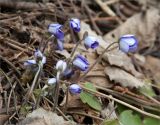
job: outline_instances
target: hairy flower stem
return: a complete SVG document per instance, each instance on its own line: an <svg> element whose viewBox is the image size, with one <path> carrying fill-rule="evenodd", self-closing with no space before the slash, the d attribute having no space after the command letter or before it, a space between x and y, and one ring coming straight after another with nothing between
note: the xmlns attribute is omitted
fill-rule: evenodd
<svg viewBox="0 0 160 125"><path fill-rule="evenodd" d="M49 40L53 38L54 36L55 35L51 35L45 42L42 52L43 54L46 47L48 44Z"/></svg>
<svg viewBox="0 0 160 125"><path fill-rule="evenodd" d="M71 62L75 52L76 52L77 49L81 42L88 36L88 32L86 32L83 34L83 38L77 42L75 47L73 49L70 56L69 61L68 59L67 64L69 64Z"/></svg>
<svg viewBox="0 0 160 125"><path fill-rule="evenodd" d="M56 84L54 98L54 109L53 110L55 111L57 107L58 103L59 93L59 88L60 80L60 76L61 72L59 71L58 70L56 77Z"/></svg>
<svg viewBox="0 0 160 125"><path fill-rule="evenodd" d="M84 40L82 39L77 42L75 47L74 47L72 52L71 53L69 60L68 59L67 64L69 64L71 62L75 52L76 52L77 49L81 42L82 41Z"/></svg>
<svg viewBox="0 0 160 125"><path fill-rule="evenodd" d="M27 102L33 92L34 89L37 84L40 77L41 72L43 68L43 65L41 61L38 65L38 70L36 74L32 83L31 87L26 96L26 102Z"/></svg>
<svg viewBox="0 0 160 125"><path fill-rule="evenodd" d="M102 58L105 53L106 52L110 49L109 48L113 46L113 45L118 43L119 42L114 42L109 45L107 47L97 59L92 65L91 67L90 65L90 68L77 80L79 81L84 79L85 77L92 69L98 62L99 64L99 62Z"/></svg>

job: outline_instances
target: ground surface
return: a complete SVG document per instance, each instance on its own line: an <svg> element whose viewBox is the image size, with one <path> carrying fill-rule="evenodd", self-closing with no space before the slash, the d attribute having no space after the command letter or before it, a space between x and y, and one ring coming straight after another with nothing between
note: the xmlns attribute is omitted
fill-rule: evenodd
<svg viewBox="0 0 160 125"><path fill-rule="evenodd" d="M156 125L160 124L160 51L160 44L159 27L160 17L159 13L160 7L158 0L149 1L151 0L129 0L78 0L21 0L17 1L7 0L0 0L0 124L37 124L41 125L76 124L94 124L119 125L120 123L123 125ZM138 49L135 53L126 54L117 49L114 49L105 53L99 62L83 79L79 80L83 76L84 72L77 70L73 76L69 79L63 78L60 82L60 90L58 106L53 112L55 105L54 86L50 86L44 91L41 90L47 83L48 78L56 77L56 72L55 65L59 59L65 60L70 57L72 51L76 44L82 37L86 31L91 35L97 38L99 42L99 46L97 50L86 49L82 42L75 53L80 53L86 57L91 66L107 46L113 42L118 40L123 34L134 34L137 38L139 42ZM55 43L56 39L50 39L46 46L46 40L52 35L48 33L48 25L55 22L65 25L63 30L65 34L64 47L63 51L56 50ZM38 65L34 65L27 67L24 66L24 62L29 59L33 59L34 52L37 48L41 50L47 58L47 62L37 77L38 69ZM81 19L81 31L77 33L72 32L66 22L73 17ZM77 83L83 88L83 92L79 95L71 95L66 88L70 83ZM34 81L36 81L36 85L33 86ZM68 103L66 104L66 99Z"/></svg>

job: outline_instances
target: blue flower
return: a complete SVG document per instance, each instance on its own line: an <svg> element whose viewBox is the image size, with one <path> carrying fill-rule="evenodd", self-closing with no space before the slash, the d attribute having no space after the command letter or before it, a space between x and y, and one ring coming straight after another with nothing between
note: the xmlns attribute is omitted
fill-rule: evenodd
<svg viewBox="0 0 160 125"><path fill-rule="evenodd" d="M138 44L138 41L134 35L127 34L129 35L122 35L124 36L120 37L119 42L119 46L120 50L126 53L129 52L135 52L137 48Z"/></svg>
<svg viewBox="0 0 160 125"><path fill-rule="evenodd" d="M82 92L82 88L78 85L76 84L72 84L71 86L70 84L69 90L71 94L80 94Z"/></svg>
<svg viewBox="0 0 160 125"><path fill-rule="evenodd" d="M37 58L42 58L43 56L42 52L38 49L36 49L36 51L34 53L34 57Z"/></svg>
<svg viewBox="0 0 160 125"><path fill-rule="evenodd" d="M65 61L61 60L59 60L56 65L57 72L58 71L64 72L65 71L67 67L67 63Z"/></svg>
<svg viewBox="0 0 160 125"><path fill-rule="evenodd" d="M77 55L77 56L73 61L73 65L78 68L82 71L86 71L88 69L89 65L89 63L85 57L81 55Z"/></svg>
<svg viewBox="0 0 160 125"><path fill-rule="evenodd" d="M36 64L36 60L28 60L24 62L24 66L28 66L31 65Z"/></svg>
<svg viewBox="0 0 160 125"><path fill-rule="evenodd" d="M87 36L84 41L84 44L87 49L89 48L96 49L99 45L99 44L96 38L91 36Z"/></svg>
<svg viewBox="0 0 160 125"><path fill-rule="evenodd" d="M64 34L62 30L60 29L62 29L62 25L58 24L50 24L48 27L48 31L56 37L57 39L62 40L64 39Z"/></svg>
<svg viewBox="0 0 160 125"><path fill-rule="evenodd" d="M45 64L46 62L46 58L39 49L37 49L34 54L35 59L37 60L38 59L39 61L39 57L42 61L42 64Z"/></svg>
<svg viewBox="0 0 160 125"><path fill-rule="evenodd" d="M37 64L37 62L41 60L43 65L44 64L46 63L46 58L41 52L38 48L34 53L34 55L35 59L28 60L24 62L24 66L29 66L30 65Z"/></svg>
<svg viewBox="0 0 160 125"><path fill-rule="evenodd" d="M64 71L63 75L65 78L69 78L74 74L74 70L72 68L68 68Z"/></svg>
<svg viewBox="0 0 160 125"><path fill-rule="evenodd" d="M76 18L71 18L69 24L71 29L72 29L76 32L80 32L80 20Z"/></svg>
<svg viewBox="0 0 160 125"><path fill-rule="evenodd" d="M64 42L58 39L57 40L57 49L61 51L64 49L64 45L63 47Z"/></svg>

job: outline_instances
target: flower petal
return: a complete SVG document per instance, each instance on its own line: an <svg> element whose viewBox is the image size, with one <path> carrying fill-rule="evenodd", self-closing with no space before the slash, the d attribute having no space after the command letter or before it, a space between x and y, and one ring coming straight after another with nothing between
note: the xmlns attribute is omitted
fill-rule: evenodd
<svg viewBox="0 0 160 125"><path fill-rule="evenodd" d="M59 60L56 65L56 69L59 71L64 72L65 71L67 67L67 63L65 61L61 60Z"/></svg>
<svg viewBox="0 0 160 125"><path fill-rule="evenodd" d="M51 85L56 84L57 81L56 78L49 78L48 80L48 84Z"/></svg>
<svg viewBox="0 0 160 125"><path fill-rule="evenodd" d="M80 94L82 92L82 88L78 85L76 84L72 84L71 86L70 84L69 90L71 94Z"/></svg>
<svg viewBox="0 0 160 125"><path fill-rule="evenodd" d="M99 45L99 44L96 38L91 36L87 36L84 41L85 46L88 50L88 48L96 49Z"/></svg>
<svg viewBox="0 0 160 125"><path fill-rule="evenodd" d="M24 62L24 66L28 66L31 65L36 64L36 60L28 60Z"/></svg>
<svg viewBox="0 0 160 125"><path fill-rule="evenodd" d="M72 18L69 23L70 24L70 28L74 30L75 32L79 32L80 30L80 20L76 18Z"/></svg>
<svg viewBox="0 0 160 125"><path fill-rule="evenodd" d="M58 39L63 40L64 38L64 34L62 30L61 31L62 25L57 23L58 24L50 24L48 27L48 31L52 34Z"/></svg>
<svg viewBox="0 0 160 125"><path fill-rule="evenodd" d="M86 58L80 55L76 55L78 56L74 59L73 64L75 66L80 69L80 70L85 71L88 69L89 65L89 63Z"/></svg>
<svg viewBox="0 0 160 125"><path fill-rule="evenodd" d="M135 52L137 48L138 44L138 42L135 36L130 34L126 35L123 35L119 40L120 51L121 50L124 52Z"/></svg>

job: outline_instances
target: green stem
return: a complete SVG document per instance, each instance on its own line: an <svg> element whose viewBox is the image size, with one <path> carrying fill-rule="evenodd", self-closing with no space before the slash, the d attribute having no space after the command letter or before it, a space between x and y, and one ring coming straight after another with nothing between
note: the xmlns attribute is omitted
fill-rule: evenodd
<svg viewBox="0 0 160 125"><path fill-rule="evenodd" d="M45 49L48 44L49 40L55 36L53 35L51 35L45 42L45 44L43 48L42 52L43 54Z"/></svg>

